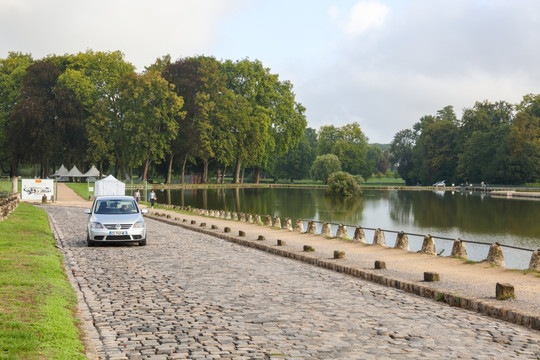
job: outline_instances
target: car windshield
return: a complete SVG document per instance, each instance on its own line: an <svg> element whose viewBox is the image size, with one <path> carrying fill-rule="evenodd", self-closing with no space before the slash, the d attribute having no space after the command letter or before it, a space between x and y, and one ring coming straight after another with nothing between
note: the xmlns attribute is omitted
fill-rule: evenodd
<svg viewBox="0 0 540 360"><path fill-rule="evenodd" d="M138 209L134 200L127 200L112 199L108 200L97 200L95 205L94 212L96 214L127 214L138 213Z"/></svg>

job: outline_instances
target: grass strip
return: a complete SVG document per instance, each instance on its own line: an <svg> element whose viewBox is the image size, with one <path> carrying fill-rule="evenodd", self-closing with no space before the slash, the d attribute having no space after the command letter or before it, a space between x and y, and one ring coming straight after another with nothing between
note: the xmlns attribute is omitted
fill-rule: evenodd
<svg viewBox="0 0 540 360"><path fill-rule="evenodd" d="M64 271L62 263L63 257L59 250L54 247L55 240L49 227L47 215L43 210L22 202L15 211L4 221L0 223L0 359L25 359L29 360L58 359L86 359L74 316L77 299Z"/></svg>
<svg viewBox="0 0 540 360"><path fill-rule="evenodd" d="M86 183L65 183L68 187L75 191L78 195L82 197L82 199L87 200L89 195L93 195L95 191L88 192L88 184ZM92 188L96 185L92 184L91 186Z"/></svg>

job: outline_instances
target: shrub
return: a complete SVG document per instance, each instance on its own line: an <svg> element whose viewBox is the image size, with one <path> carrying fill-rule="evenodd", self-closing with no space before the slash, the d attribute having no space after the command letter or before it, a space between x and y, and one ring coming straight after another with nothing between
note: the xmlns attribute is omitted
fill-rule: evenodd
<svg viewBox="0 0 540 360"><path fill-rule="evenodd" d="M331 174L327 181L327 185L326 192L329 194L345 196L352 196L361 193L357 179L353 176L347 172L339 171Z"/></svg>

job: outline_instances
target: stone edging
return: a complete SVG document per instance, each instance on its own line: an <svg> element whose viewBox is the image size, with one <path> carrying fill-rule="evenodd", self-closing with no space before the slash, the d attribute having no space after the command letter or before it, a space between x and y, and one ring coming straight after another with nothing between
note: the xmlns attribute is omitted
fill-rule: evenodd
<svg viewBox="0 0 540 360"><path fill-rule="evenodd" d="M149 214L146 214L147 217L162 222L194 231L214 236L233 243L267 252L276 255L300 261L323 268L346 274L389 287L405 291L426 298L440 301L444 300L445 303L495 318L527 327L536 330L540 330L540 317L522 313L521 312L489 304L479 299L461 296L409 281L398 280L388 276L382 275L369 271L350 266L341 265L323 259L319 259L302 253L292 252L252 241L242 239L223 233L219 233L202 228L188 225L172 220Z"/></svg>

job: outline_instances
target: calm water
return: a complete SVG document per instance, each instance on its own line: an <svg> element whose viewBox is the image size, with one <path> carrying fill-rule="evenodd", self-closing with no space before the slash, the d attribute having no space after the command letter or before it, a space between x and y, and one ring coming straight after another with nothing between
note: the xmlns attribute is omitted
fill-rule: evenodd
<svg viewBox="0 0 540 360"><path fill-rule="evenodd" d="M540 201L495 198L488 195L475 193L416 191L381 191L367 190L360 196L352 198L339 198L325 195L324 190L290 189L221 189L191 190L169 190L158 192L158 202L217 210L223 210L284 217L295 219L326 221L348 225L349 236L352 237L355 226L401 231L418 234L438 236L490 243L498 243L533 249L540 248ZM532 253L503 248L507 268L527 268ZM467 244L468 257L473 260L481 260L486 258L489 246L484 245ZM453 241L436 240L437 253L444 250L443 255L450 255ZM409 236L410 248L413 252L421 249L423 237ZM396 234L386 233L387 246L394 246ZM371 243L373 232L366 230L366 240Z"/></svg>

